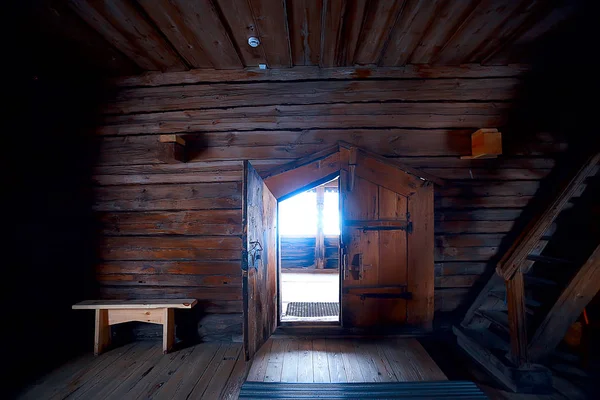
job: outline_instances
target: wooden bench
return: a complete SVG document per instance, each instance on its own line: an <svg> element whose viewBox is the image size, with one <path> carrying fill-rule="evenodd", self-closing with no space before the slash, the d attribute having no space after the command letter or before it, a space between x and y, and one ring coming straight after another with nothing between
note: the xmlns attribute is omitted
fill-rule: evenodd
<svg viewBox="0 0 600 400"><path fill-rule="evenodd" d="M73 309L90 309L96 311L95 320L94 354L99 355L109 346L111 337L110 326L117 324L136 321L163 325L163 353L167 353L173 347L175 336L174 309L190 309L197 304L197 299L154 299L152 300L90 300L81 302L72 306Z"/></svg>

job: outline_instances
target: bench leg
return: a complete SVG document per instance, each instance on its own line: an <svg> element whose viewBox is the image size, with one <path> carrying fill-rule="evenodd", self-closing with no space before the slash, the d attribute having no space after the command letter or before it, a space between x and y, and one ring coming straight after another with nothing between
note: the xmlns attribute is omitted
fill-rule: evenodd
<svg viewBox="0 0 600 400"><path fill-rule="evenodd" d="M174 313L174 309L170 308L166 308L168 309L164 309L163 332L163 353L166 354L170 351L174 344L175 334Z"/></svg>
<svg viewBox="0 0 600 400"><path fill-rule="evenodd" d="M94 353L96 356L104 352L110 344L110 335L111 333L109 323L108 314L108 310L97 309L95 316L95 328Z"/></svg>

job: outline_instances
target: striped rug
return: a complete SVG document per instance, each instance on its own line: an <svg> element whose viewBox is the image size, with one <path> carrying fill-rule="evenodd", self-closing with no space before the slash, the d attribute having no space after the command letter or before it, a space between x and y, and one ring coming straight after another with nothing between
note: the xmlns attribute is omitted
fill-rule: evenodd
<svg viewBox="0 0 600 400"><path fill-rule="evenodd" d="M425 381L420 382L372 383L285 383L245 382L242 386L239 399L360 399L374 400L391 399L485 399L489 398L472 382L464 381Z"/></svg>

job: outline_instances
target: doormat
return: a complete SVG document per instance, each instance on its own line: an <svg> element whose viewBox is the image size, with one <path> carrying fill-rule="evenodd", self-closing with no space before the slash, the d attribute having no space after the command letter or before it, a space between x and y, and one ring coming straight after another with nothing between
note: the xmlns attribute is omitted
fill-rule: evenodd
<svg viewBox="0 0 600 400"><path fill-rule="evenodd" d="M389 383L385 382L363 383L294 383L252 382L246 381L242 386L239 399L335 399L375 399L379 400L400 399L476 399L485 400L489 398L473 382L465 381L434 381L400 382Z"/></svg>
<svg viewBox="0 0 600 400"><path fill-rule="evenodd" d="M286 316L301 317L320 317L339 316L339 303L335 302L292 302L287 304Z"/></svg>

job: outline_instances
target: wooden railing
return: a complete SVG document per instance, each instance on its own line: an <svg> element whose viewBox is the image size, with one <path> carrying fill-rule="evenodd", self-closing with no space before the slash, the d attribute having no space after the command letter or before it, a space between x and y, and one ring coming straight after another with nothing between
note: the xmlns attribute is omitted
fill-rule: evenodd
<svg viewBox="0 0 600 400"><path fill-rule="evenodd" d="M524 273L528 272L535 261L526 259L534 249L539 248L543 235L550 227L558 215L576 193L587 177L594 171L600 159L600 152L587 160L546 209L538 218L532 221L497 265L496 272L505 279L507 298L509 327L511 346L511 358L515 365L522 366L528 363L530 358L528 349L525 306Z"/></svg>
<svg viewBox="0 0 600 400"><path fill-rule="evenodd" d="M546 231L569 201L576 193L578 189L584 181L595 169L600 159L600 152L587 160L540 217L533 220L499 262L496 270L498 274L506 280L510 280L523 264L527 257L539 242Z"/></svg>

